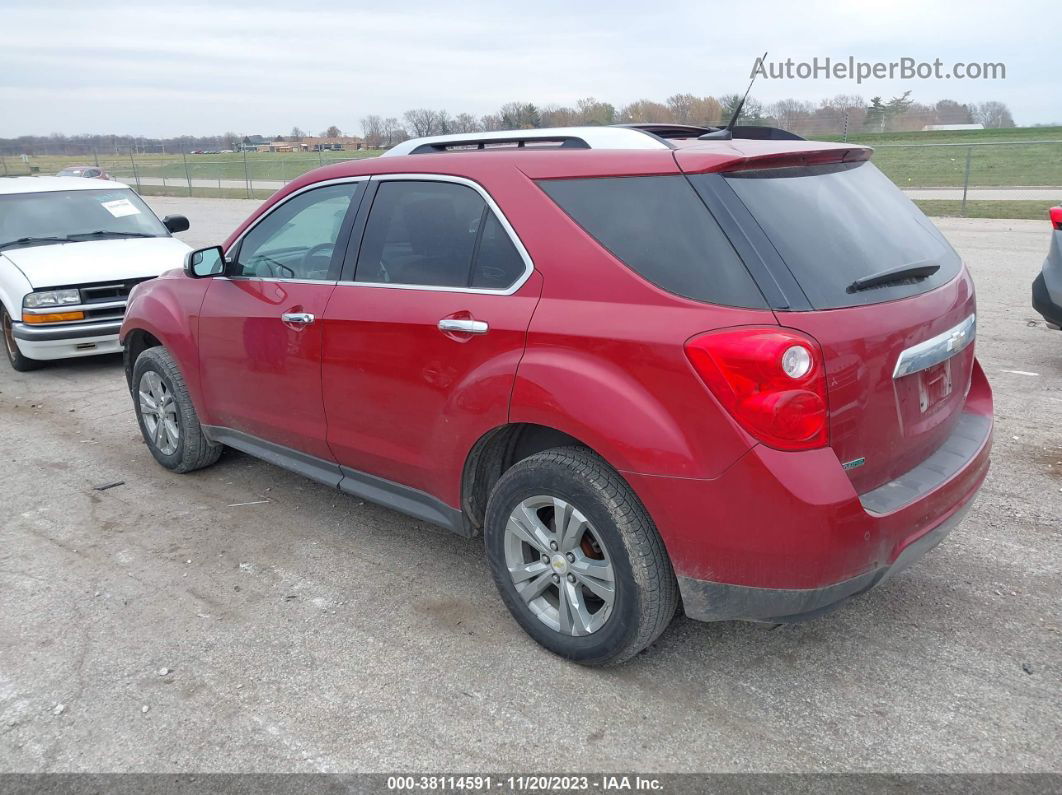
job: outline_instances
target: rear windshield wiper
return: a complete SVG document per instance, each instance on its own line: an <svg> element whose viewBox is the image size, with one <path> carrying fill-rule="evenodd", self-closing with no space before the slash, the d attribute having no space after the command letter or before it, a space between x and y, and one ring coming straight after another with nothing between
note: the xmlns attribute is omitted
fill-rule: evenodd
<svg viewBox="0 0 1062 795"><path fill-rule="evenodd" d="M51 236L27 236L0 244L0 250L10 247L33 245L40 243L63 242L70 242L69 238L65 237Z"/></svg>
<svg viewBox="0 0 1062 795"><path fill-rule="evenodd" d="M156 237L156 235L139 232L130 232L107 230L98 230L91 232L71 234L70 239L79 239L98 237L132 237L145 238Z"/></svg>
<svg viewBox="0 0 1062 795"><path fill-rule="evenodd" d="M883 271L856 279L847 288L847 292L852 293L893 283L916 279L924 279L934 274L941 268L937 264L920 264L904 266Z"/></svg>

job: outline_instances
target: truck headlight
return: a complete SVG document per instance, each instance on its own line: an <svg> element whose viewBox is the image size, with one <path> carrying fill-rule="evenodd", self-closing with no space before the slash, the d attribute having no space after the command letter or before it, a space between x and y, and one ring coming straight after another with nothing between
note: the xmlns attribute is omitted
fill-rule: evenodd
<svg viewBox="0 0 1062 795"><path fill-rule="evenodd" d="M78 304L82 301L78 289L63 289L32 292L26 295L23 302L24 308L35 308Z"/></svg>

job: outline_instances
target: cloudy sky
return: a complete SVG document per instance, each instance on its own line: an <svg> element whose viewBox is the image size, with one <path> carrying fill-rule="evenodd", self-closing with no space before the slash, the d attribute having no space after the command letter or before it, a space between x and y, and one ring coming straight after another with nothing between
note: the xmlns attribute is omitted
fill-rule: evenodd
<svg viewBox="0 0 1062 795"><path fill-rule="evenodd" d="M1062 81L1058 76L1058 0L932 2L905 0L686 2L539 0L518 3L403 0L369 3L230 0L222 3L0 0L0 135L97 132L152 136L235 132L273 134L298 126L313 133L333 124L348 132L360 133L359 118L369 113L398 116L412 106L485 114L511 99L563 105L589 95L619 106L642 97L660 99L679 92L716 95L744 90L755 56L768 49L770 60L825 58L891 62L905 56L925 61L1006 63L1006 80L872 80L858 86L854 80L761 81L752 94L765 103L788 97L813 100L840 93L890 96L911 88L914 100L929 103L946 96L963 102L1004 100L1020 125L1062 121Z"/></svg>

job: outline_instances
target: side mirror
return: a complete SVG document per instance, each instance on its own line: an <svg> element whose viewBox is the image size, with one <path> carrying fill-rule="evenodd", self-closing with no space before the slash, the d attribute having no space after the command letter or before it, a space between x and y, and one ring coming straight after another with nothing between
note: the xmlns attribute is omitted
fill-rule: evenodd
<svg viewBox="0 0 1062 795"><path fill-rule="evenodd" d="M203 278L222 275L225 269L225 261L223 251L219 246L190 251L185 257L184 268L185 274L192 278Z"/></svg>
<svg viewBox="0 0 1062 795"><path fill-rule="evenodd" d="M180 232L188 230L190 226L188 219L182 215L167 215L162 221L165 227L172 233Z"/></svg>

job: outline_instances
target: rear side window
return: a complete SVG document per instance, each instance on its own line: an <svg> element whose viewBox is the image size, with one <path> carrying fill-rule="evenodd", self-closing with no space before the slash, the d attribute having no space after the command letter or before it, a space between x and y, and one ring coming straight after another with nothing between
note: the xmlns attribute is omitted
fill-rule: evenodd
<svg viewBox="0 0 1062 795"><path fill-rule="evenodd" d="M869 304L902 298L927 291L950 281L960 270L960 258L925 215L870 162L822 166L772 169L725 174L726 181L743 202L793 274L814 308L825 309ZM907 280L862 290L851 289L856 280L895 269L922 264L938 265L940 269L928 278Z"/></svg>
<svg viewBox="0 0 1062 795"><path fill-rule="evenodd" d="M376 283L505 290L513 285L525 272L525 263L506 231L480 194L468 186L448 182L401 180L380 183L366 225L355 273L355 281Z"/></svg>
<svg viewBox="0 0 1062 795"><path fill-rule="evenodd" d="M615 177L545 180L537 183L569 216L617 258L649 281L665 290L691 299L736 307L763 308L766 303L750 274L713 217L684 176Z"/></svg>
<svg viewBox="0 0 1062 795"><path fill-rule="evenodd" d="M471 281L471 286L475 288L494 289L505 289L516 281L524 272L525 264L509 236L495 215L489 209L485 209L485 217Z"/></svg>

